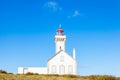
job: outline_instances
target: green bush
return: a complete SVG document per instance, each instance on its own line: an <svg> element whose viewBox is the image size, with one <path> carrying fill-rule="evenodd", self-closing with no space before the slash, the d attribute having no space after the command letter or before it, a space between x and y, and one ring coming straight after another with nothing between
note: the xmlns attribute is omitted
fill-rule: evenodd
<svg viewBox="0 0 120 80"><path fill-rule="evenodd" d="M30 72L26 73L26 75L38 75L38 73L33 73Z"/></svg>
<svg viewBox="0 0 120 80"><path fill-rule="evenodd" d="M88 77L90 80L117 80L117 78L112 76L105 75L101 76L97 75L98 76L94 75L92 75Z"/></svg>
<svg viewBox="0 0 120 80"><path fill-rule="evenodd" d="M0 73L7 74L7 72L3 70L0 70Z"/></svg>
<svg viewBox="0 0 120 80"><path fill-rule="evenodd" d="M60 76L71 78L77 78L79 76L75 75L70 75L72 74L68 75L62 75Z"/></svg>

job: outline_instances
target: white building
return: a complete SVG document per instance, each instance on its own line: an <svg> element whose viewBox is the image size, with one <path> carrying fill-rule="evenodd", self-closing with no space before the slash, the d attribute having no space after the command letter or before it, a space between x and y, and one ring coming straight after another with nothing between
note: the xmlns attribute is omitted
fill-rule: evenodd
<svg viewBox="0 0 120 80"><path fill-rule="evenodd" d="M67 53L66 53L65 49L66 37L63 33L63 31L60 27L57 31L57 35L56 33L55 37L56 51L54 56L49 59L47 63L47 67L43 68L39 67L19 67L18 70L18 74L25 74L29 72L33 73L44 74L60 74L58 75L68 74L77 75L77 64L75 56L76 52L75 54L75 49L73 49L73 56L71 56Z"/></svg>

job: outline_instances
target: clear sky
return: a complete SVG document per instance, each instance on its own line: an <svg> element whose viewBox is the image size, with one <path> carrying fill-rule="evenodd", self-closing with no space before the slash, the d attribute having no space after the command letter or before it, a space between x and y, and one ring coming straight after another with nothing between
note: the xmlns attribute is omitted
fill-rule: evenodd
<svg viewBox="0 0 120 80"><path fill-rule="evenodd" d="M66 47L66 51L71 55L72 55L72 49L76 47L76 51L78 66L78 73L81 75L107 74L110 75L120 76L120 4L120 0L0 0L0 68L9 72L17 73L17 68L21 66L26 67L45 67L48 59L52 57L55 53L55 48L54 37L58 28L59 24L62 24L62 28L64 29L64 33L67 37Z"/></svg>

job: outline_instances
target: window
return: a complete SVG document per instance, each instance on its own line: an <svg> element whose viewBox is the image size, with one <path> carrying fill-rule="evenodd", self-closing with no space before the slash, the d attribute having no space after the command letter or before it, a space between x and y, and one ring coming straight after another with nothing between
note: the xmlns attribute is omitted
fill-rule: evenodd
<svg viewBox="0 0 120 80"><path fill-rule="evenodd" d="M24 74L28 73L28 68L23 68L23 74Z"/></svg>
<svg viewBox="0 0 120 80"><path fill-rule="evenodd" d="M52 72L53 74L56 73L56 66L54 64L52 67Z"/></svg>
<svg viewBox="0 0 120 80"><path fill-rule="evenodd" d="M69 65L68 68L68 73L73 73L73 69L72 65Z"/></svg>
<svg viewBox="0 0 120 80"><path fill-rule="evenodd" d="M60 61L63 62L64 60L64 56L60 56Z"/></svg>
<svg viewBox="0 0 120 80"><path fill-rule="evenodd" d="M64 65L60 65L59 70L59 71L60 74L64 74L65 72L65 66Z"/></svg>

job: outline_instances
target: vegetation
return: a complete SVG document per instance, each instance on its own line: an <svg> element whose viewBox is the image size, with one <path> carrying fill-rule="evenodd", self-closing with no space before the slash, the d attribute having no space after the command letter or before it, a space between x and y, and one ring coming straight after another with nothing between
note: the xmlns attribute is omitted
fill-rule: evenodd
<svg viewBox="0 0 120 80"><path fill-rule="evenodd" d="M7 72L3 70L0 70L0 73L7 74Z"/></svg>
<svg viewBox="0 0 120 80"><path fill-rule="evenodd" d="M28 73L23 75L21 74L15 74L7 73L6 71L0 70L0 80L120 80L120 78L118 77L111 76L107 75L99 76L101 75L96 75L86 76L82 76L68 75L41 75L32 73Z"/></svg>

